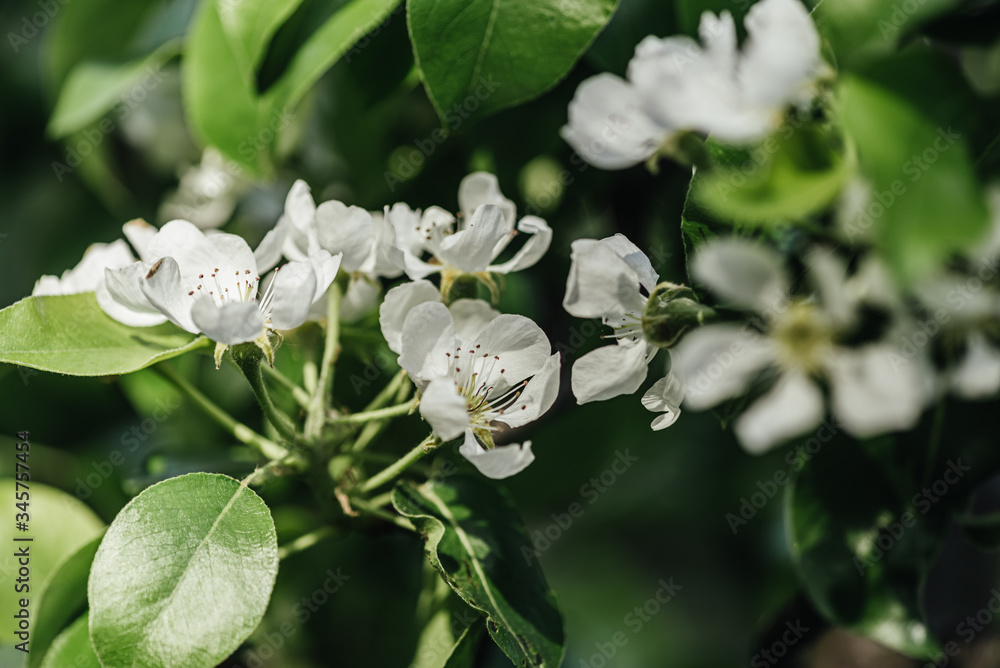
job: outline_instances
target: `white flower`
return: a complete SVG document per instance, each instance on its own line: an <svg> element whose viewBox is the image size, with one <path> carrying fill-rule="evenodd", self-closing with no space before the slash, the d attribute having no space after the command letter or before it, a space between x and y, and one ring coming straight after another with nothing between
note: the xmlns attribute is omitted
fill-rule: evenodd
<svg viewBox="0 0 1000 668"><path fill-rule="evenodd" d="M752 7L744 22L748 35L741 52L737 49L735 24L729 12L702 14L699 31L703 46L688 37L646 38L637 47L628 69L628 82L610 74L601 74L582 83L568 109L569 122L561 134L586 161L605 169L619 169L635 165L654 155L679 132L694 131L705 133L727 142L748 143L761 139L778 126L788 105L806 103L812 96L812 86L822 67L819 51L819 38L809 14L799 0L763 0Z"/></svg>
<svg viewBox="0 0 1000 668"><path fill-rule="evenodd" d="M106 268L117 269L132 263L135 259L126 242L122 238L110 243L95 243L88 247L82 259L74 268L65 270L61 277L44 275L37 280L32 292L32 296L65 295L97 291L103 282Z"/></svg>
<svg viewBox="0 0 1000 668"><path fill-rule="evenodd" d="M430 302L443 303L439 289L426 279L401 284L390 289L379 309L381 329L390 349L398 354L401 350L403 327L407 316L414 307ZM471 339L478 335L490 321L501 314L484 301L477 299L457 299L447 307L453 319L456 332L459 336Z"/></svg>
<svg viewBox="0 0 1000 668"><path fill-rule="evenodd" d="M572 242L571 263L563 305L570 314L582 318L601 318L603 323L613 329L617 345L599 347L576 360L572 369L572 390L579 404L603 400L637 391L646 378L648 365L659 349L645 340L642 319L649 297L656 288L659 278L646 255L623 235L617 234L601 240L583 239ZM671 419L660 416L653 423L653 429L662 429L673 424L679 414L683 392L669 376L653 386L643 399L643 405L653 412L665 412Z"/></svg>
<svg viewBox="0 0 1000 668"><path fill-rule="evenodd" d="M248 188L248 182L240 176L240 170L213 147L207 147L204 152L200 163L189 167L181 173L178 188L167 197L160 209L159 220L187 219L201 229L217 228L227 222L235 209L239 195Z"/></svg>
<svg viewBox="0 0 1000 668"><path fill-rule="evenodd" d="M775 384L737 419L734 430L747 451L762 453L782 440L803 434L818 426L824 415L824 398L817 379L823 378L830 387L833 416L846 431L859 438L913 426L921 414L928 393L915 366L893 364L899 349L882 340L852 348L842 345L838 340L856 324L855 306L846 297L844 266L833 255L818 251L807 260L818 288L818 298L802 299L789 295L789 283L777 254L764 247L744 240L732 238L711 242L702 247L692 262L692 274L731 306L764 314L745 325L729 324L710 325L690 332L672 352L673 370L686 388L685 406L699 411L742 394L762 370L773 369L778 373Z"/></svg>
<svg viewBox="0 0 1000 668"><path fill-rule="evenodd" d="M403 251L407 276L414 280L424 278L436 272L442 272L445 276L461 274L506 274L533 266L546 253L551 241L552 231L543 219L529 215L516 222L515 204L501 194L495 175L479 172L467 176L461 181L458 196L461 213L460 220L438 207L432 207L422 213L399 203L386 211L386 218L395 230L397 246ZM506 262L494 263L518 232L531 235L522 247ZM427 261L423 259L425 254L430 256Z"/></svg>
<svg viewBox="0 0 1000 668"><path fill-rule="evenodd" d="M220 233L207 235L188 221L170 221L149 238L141 252L143 259L156 258L152 263L135 263L119 270L107 270L107 284L112 301L126 309L135 309L138 294L173 323L192 333L203 333L219 343L232 345L257 340L266 329L291 329L303 323L312 304L322 297L337 273L341 258L318 249L304 261L290 262L277 271L264 293L259 295L260 267L246 242L236 235Z"/></svg>
<svg viewBox="0 0 1000 668"><path fill-rule="evenodd" d="M493 434L502 424L510 428L520 427L538 418L552 406L558 393L559 379L559 353L552 354L549 341L537 324L524 316L506 314L495 317L477 334L469 337L459 333L451 313L441 302L425 302L410 309L402 329L400 363L421 391L420 410L438 438L448 440L465 436L459 452L489 478L505 478L522 470L534 460L530 443L497 446L493 445Z"/></svg>

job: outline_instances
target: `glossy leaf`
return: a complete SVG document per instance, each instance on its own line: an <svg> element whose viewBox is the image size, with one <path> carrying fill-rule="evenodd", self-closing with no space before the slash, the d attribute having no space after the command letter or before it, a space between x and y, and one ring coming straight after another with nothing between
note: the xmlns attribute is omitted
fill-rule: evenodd
<svg viewBox="0 0 1000 668"><path fill-rule="evenodd" d="M89 616L86 612L58 636L45 654L40 664L41 668L103 668L91 644L88 630ZM36 645L32 645L29 657L40 650Z"/></svg>
<svg viewBox="0 0 1000 668"><path fill-rule="evenodd" d="M31 650L27 658L27 668L36 668L41 666L49 647L68 623L77 615L86 609L87 595L87 583L94 556L101 541L101 537L97 537L63 560L45 583L38 598L38 606L35 613L31 639Z"/></svg>
<svg viewBox="0 0 1000 668"><path fill-rule="evenodd" d="M408 20L416 61L428 93L445 127L452 130L470 115L481 116L534 99L554 86L565 76L613 14L618 0L580 0L570 3L558 0L408 0Z"/></svg>
<svg viewBox="0 0 1000 668"><path fill-rule="evenodd" d="M216 5L222 27L234 56L244 72L251 73L259 65L269 41L280 26L302 2L302 0L218 0L214 2L208 1Z"/></svg>
<svg viewBox="0 0 1000 668"><path fill-rule="evenodd" d="M90 576L91 638L104 668L210 668L235 651L260 622L269 601L278 567L276 532L268 508L256 494L240 482L219 474L195 473L163 481L138 495L115 518L97 552Z"/></svg>
<svg viewBox="0 0 1000 668"><path fill-rule="evenodd" d="M532 543L506 494L477 478L454 476L446 482L430 483L420 486L404 483L393 489L392 502L397 511L410 519L425 538L425 551L430 562L464 601L487 615L487 629L498 646L518 666L534 666L538 668L556 668L562 662L564 637L561 618L553 592L549 588L536 561L525 558L522 549Z"/></svg>
<svg viewBox="0 0 1000 668"><path fill-rule="evenodd" d="M98 304L93 293L81 293L76 295L28 297L0 311L0 361L52 372L81 376L100 376L128 373L206 345L209 341L204 337L196 337L170 324L146 328L132 328L117 322L105 314Z"/></svg>

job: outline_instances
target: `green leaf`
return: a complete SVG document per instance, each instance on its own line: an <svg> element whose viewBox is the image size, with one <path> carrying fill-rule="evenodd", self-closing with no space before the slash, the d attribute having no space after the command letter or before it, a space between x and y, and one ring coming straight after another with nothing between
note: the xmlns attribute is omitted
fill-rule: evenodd
<svg viewBox="0 0 1000 668"><path fill-rule="evenodd" d="M31 480L29 493L30 497L28 530L24 532L17 530L13 514L0 523L0 541L9 548L0 552L0 573L4 574L5 587L0 588L0 616L9 621L19 608L19 598L27 598L30 602L30 617L34 624L39 623L38 608L40 601L34 594L40 591L50 576L55 572L61 561L74 553L102 532L104 524L92 510L76 498L59 489ZM30 592L16 592L8 574L18 573L19 566L13 546L27 547L30 555L30 583ZM0 498L13 500L16 492L23 492L23 485L19 490L14 479L0 479ZM0 626L0 643L10 645L16 643L12 624ZM14 542L14 538L31 537L32 541ZM10 507L9 512L14 513L14 508Z"/></svg>
<svg viewBox="0 0 1000 668"><path fill-rule="evenodd" d="M57 637L41 661L41 668L103 668L91 644L88 630L89 620L89 615L85 613ZM38 650L37 646L33 644L29 656L33 656Z"/></svg>
<svg viewBox="0 0 1000 668"><path fill-rule="evenodd" d="M577 0L569 4L563 0L408 0L408 22L416 61L428 93L445 127L453 130L468 116L483 116L533 99L556 85L569 71L613 14L618 0Z"/></svg>
<svg viewBox="0 0 1000 668"><path fill-rule="evenodd" d="M827 207L840 192L853 167L853 156L843 156L841 142L828 130L809 124L797 128L793 125L786 125L783 130L749 150L731 148L709 141L708 146L714 162L712 169L698 171L692 180L689 196L698 206L711 212L715 218L729 222L751 225L768 225L800 220Z"/></svg>
<svg viewBox="0 0 1000 668"><path fill-rule="evenodd" d="M948 126L938 126L922 114L921 107L873 82L857 76L847 75L840 79L838 95L844 124L856 145L862 171L869 179L873 193L867 206L850 213L844 230L850 239L871 233L899 277L905 282L925 275L954 253L978 241L988 227L988 215L964 138Z"/></svg>
<svg viewBox="0 0 1000 668"><path fill-rule="evenodd" d="M28 297L0 311L0 361L52 372L81 376L99 376L128 373L206 345L209 341L204 337L196 337L170 324L144 328L132 328L117 322L105 314L96 301L94 292L63 296Z"/></svg>
<svg viewBox="0 0 1000 668"><path fill-rule="evenodd" d="M295 10L303 0L213 0L207 0L216 5L223 30L227 37L231 49L244 72L253 72L260 63L269 42L275 32Z"/></svg>
<svg viewBox="0 0 1000 668"><path fill-rule="evenodd" d="M92 642L104 668L211 668L235 651L260 622L269 601L278 568L276 533L268 508L254 492L236 480L220 474L195 473L160 482L139 494L115 518L97 552L89 582Z"/></svg>
<svg viewBox="0 0 1000 668"><path fill-rule="evenodd" d="M533 545L507 495L478 478L455 476L444 482L430 482L420 486L402 482L392 492L392 502L397 511L411 520L424 537L427 557L455 592L467 603L487 615L487 628L494 641L515 665L554 668L560 665L564 654L562 621L555 598L535 560L523 553Z"/></svg>
<svg viewBox="0 0 1000 668"><path fill-rule="evenodd" d="M474 615L475 621L469 626L460 623L461 617L452 605L446 603L432 617L422 632L417 644L417 648L411 668L474 668L475 653L484 628L481 622L482 617L478 614ZM468 609L464 603L459 602L453 595L448 594L459 605Z"/></svg>
<svg viewBox="0 0 1000 668"><path fill-rule="evenodd" d="M83 129L97 121L136 85L151 77L153 81L149 86L158 84L159 78L157 72L161 66L180 52L180 40L169 42L145 57L123 63L92 62L88 61L79 64L69 74L61 90L47 129L48 134L54 138L61 138Z"/></svg>
<svg viewBox="0 0 1000 668"><path fill-rule="evenodd" d="M47 654L47 650L69 621L86 609L87 593L87 583L92 563L101 540L100 535L63 560L42 587L34 617L31 639L31 651L28 655L27 662L28 668L38 668ZM86 640L89 646L89 634Z"/></svg>
<svg viewBox="0 0 1000 668"><path fill-rule="evenodd" d="M785 490L785 522L791 556L808 594L818 610L832 623L844 626L912 657L928 658L940 649L922 618L918 596L941 539L925 526L925 518L901 502L892 491L892 485L879 466L848 438L836 438L805 463L800 459L795 465L803 468Z"/></svg>

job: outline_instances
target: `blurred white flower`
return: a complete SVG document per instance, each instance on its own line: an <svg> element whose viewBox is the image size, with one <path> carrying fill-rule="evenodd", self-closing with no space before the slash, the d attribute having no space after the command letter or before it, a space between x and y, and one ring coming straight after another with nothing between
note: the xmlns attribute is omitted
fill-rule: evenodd
<svg viewBox="0 0 1000 668"><path fill-rule="evenodd" d="M139 295L151 306L176 325L192 333L203 333L217 342L230 345L256 340L268 329L291 329L304 323L311 305L321 298L337 274L340 258L318 248L305 260L288 263L275 273L267 288L261 294L259 272L269 267L259 265L245 240L236 235L221 233L207 235L187 221L177 220L168 223L146 240L141 252L144 260L117 270L106 270L108 292L117 309L108 314L128 324L136 316ZM122 312L128 313L125 320L121 318Z"/></svg>
<svg viewBox="0 0 1000 668"><path fill-rule="evenodd" d="M572 390L579 404L604 400L617 396L636 392L645 380L648 366L659 348L645 340L642 319L649 297L656 288L659 277L645 254L623 235L617 234L601 240L583 239L572 242L571 263L563 305L570 314L582 318L601 318L602 322L613 329L616 345L599 347L577 359L572 368ZM652 411L665 413L653 421L653 429L663 429L674 423L679 415L683 390L668 376L653 386L643 399L643 405Z"/></svg>
<svg viewBox="0 0 1000 668"><path fill-rule="evenodd" d="M535 420L547 411L555 401L559 385L559 353L553 354L547 336L532 320L518 315L500 315L492 319L474 336L466 336L459 332L451 312L441 302L429 301L409 309L401 332L399 361L421 392L420 411L438 438L445 440L465 437L459 451L485 476L497 479L511 476L527 467L534 459L530 443L495 446L492 434L502 426L516 428Z"/></svg>
<svg viewBox="0 0 1000 668"><path fill-rule="evenodd" d="M94 243L87 248L82 259L74 268L65 270L61 276L43 275L37 280L32 292L32 296L65 295L96 291L104 281L104 272L106 268L116 269L132 263L135 259L127 243L122 238L110 243Z"/></svg>
<svg viewBox="0 0 1000 668"><path fill-rule="evenodd" d="M178 188L165 199L159 211L159 220L186 219L202 229L218 228L228 221L236 207L239 196L249 188L249 184L241 175L241 169L234 163L227 160L215 147L207 147L204 152L200 163L189 167L181 173Z"/></svg>
<svg viewBox="0 0 1000 668"><path fill-rule="evenodd" d="M841 344L838 337L856 324L856 305L846 284L846 269L836 257L820 250L807 259L818 293L809 299L794 298L779 255L763 246L733 237L708 243L699 250L692 263L692 274L731 306L764 314L744 325L728 324L709 325L691 332L673 351L673 371L686 388L685 405L695 410L704 410L743 393L762 371L773 368L777 373L775 384L736 420L735 431L743 446L750 452L761 453L783 440L805 433L819 425L825 413L823 394L817 379L822 378L829 384L833 416L846 431L861 438L914 426L929 395L916 366L892 363L900 349L884 340L852 348Z"/></svg>
<svg viewBox="0 0 1000 668"><path fill-rule="evenodd" d="M485 277L489 274L506 274L533 266L546 253L551 241L552 231L543 219L529 215L516 222L516 210L513 202L503 196L495 176L484 172L476 172L465 177L460 184L458 198L461 212L459 218L438 207L431 207L422 213L400 203L386 210L386 218L395 230L397 246L403 251L406 273L412 280L420 279L441 271L445 280L460 274L473 274ZM514 237L520 233L530 235L521 248L507 261L495 263Z"/></svg>
<svg viewBox="0 0 1000 668"><path fill-rule="evenodd" d="M702 13L699 29L702 45L686 36L660 38L649 36L639 43L628 68L628 81L607 73L595 76L582 83L568 109L569 122L562 130L562 137L587 161L603 169L622 169L648 160L678 133L689 131L703 132L723 141L742 144L759 140L778 127L788 106L806 104L813 95L813 84L823 68L819 52L819 37L808 12L799 0L762 0L751 8L744 21L748 36L741 51L737 49L735 21L727 10L717 16L709 12Z"/></svg>

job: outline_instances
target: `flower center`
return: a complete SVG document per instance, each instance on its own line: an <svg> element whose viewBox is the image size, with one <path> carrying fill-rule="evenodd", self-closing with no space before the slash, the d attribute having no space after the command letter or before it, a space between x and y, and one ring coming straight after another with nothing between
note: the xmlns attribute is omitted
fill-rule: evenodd
<svg viewBox="0 0 1000 668"><path fill-rule="evenodd" d="M641 315L630 311L620 318L612 319L606 317L602 319L603 324L611 328L614 333L602 335L603 339L629 339L635 341L643 337L643 328Z"/></svg>
<svg viewBox="0 0 1000 668"><path fill-rule="evenodd" d="M502 420L502 415L511 410L526 410L527 406L518 402L524 387L527 383L528 379L497 389L496 383L502 380L506 371L499 356L483 350L480 343L465 347L459 346L452 352L445 353L449 361L449 375L453 380L459 394L465 399L470 421L477 430L493 431L497 428L492 425L494 420Z"/></svg>
<svg viewBox="0 0 1000 668"><path fill-rule="evenodd" d="M265 322L269 321L274 285L278 268L274 270L275 274L263 295L258 301L258 292L260 281L260 276L252 276L254 272L249 268L241 270L232 270L233 274L229 275L229 270L223 271L216 266L211 271L198 274L196 284L186 294L191 297L196 295L207 294L217 301L219 305L231 302L257 302L260 310L264 316Z"/></svg>
<svg viewBox="0 0 1000 668"><path fill-rule="evenodd" d="M778 343L779 361L783 366L811 372L819 371L824 358L833 345L833 332L814 304L799 302L791 305L788 310L779 316L770 334Z"/></svg>

